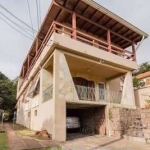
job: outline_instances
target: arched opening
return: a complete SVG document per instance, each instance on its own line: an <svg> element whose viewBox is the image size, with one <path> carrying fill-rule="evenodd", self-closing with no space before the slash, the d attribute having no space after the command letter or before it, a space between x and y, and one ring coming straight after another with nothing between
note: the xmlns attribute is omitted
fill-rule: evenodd
<svg viewBox="0 0 150 150"><path fill-rule="evenodd" d="M88 81L87 79L80 77L73 77L73 79L77 92L78 95L80 100L87 100L94 101L95 99L95 85L94 81Z"/></svg>

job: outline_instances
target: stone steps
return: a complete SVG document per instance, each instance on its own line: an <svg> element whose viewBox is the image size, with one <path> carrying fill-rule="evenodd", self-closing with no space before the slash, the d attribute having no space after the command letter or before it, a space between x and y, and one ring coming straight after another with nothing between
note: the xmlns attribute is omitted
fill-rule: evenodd
<svg viewBox="0 0 150 150"><path fill-rule="evenodd" d="M126 129L126 133L125 135L130 137L139 138L143 138L146 140L144 141L149 141L150 139L150 109L141 109L143 110L139 110L137 113L133 114L132 118L132 122L130 126L129 126L127 131Z"/></svg>

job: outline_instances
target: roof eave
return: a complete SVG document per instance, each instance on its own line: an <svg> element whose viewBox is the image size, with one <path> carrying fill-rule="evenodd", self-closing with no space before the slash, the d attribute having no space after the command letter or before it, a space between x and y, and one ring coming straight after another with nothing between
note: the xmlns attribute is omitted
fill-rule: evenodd
<svg viewBox="0 0 150 150"><path fill-rule="evenodd" d="M135 32L136 32L142 36L144 36L145 39L148 38L149 35L143 31L136 27L130 23L126 21L122 18L112 12L100 5L96 2L93 0L81 0L84 2L96 9L99 10L105 14L106 14L110 17L117 21L126 26Z"/></svg>

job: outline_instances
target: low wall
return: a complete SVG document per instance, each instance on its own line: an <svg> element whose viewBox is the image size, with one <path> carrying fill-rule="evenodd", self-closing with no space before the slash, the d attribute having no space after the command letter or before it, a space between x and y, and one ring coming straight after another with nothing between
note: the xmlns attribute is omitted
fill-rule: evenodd
<svg viewBox="0 0 150 150"><path fill-rule="evenodd" d="M109 118L110 134L112 136L119 136L119 137L125 134L125 132L131 123L132 118L132 114L136 111L134 109L118 108L113 107L109 109Z"/></svg>

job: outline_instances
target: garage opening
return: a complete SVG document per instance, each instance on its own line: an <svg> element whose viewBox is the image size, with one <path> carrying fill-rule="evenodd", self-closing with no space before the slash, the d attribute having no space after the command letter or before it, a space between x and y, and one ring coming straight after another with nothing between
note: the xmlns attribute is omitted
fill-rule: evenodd
<svg viewBox="0 0 150 150"><path fill-rule="evenodd" d="M105 111L105 106L90 106L83 107L72 105L68 105L67 108L66 125L67 131L67 140L72 140L78 138L100 134L101 135L106 135L106 128Z"/></svg>

